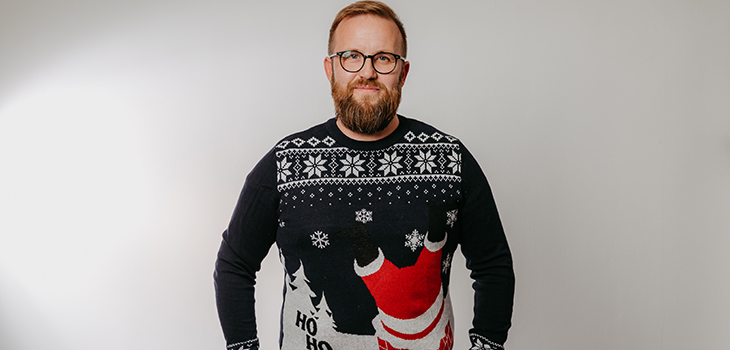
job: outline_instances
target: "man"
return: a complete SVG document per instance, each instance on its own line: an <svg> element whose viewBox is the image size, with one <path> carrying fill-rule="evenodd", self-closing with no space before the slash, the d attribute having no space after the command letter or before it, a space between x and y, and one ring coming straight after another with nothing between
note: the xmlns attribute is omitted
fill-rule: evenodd
<svg viewBox="0 0 730 350"><path fill-rule="evenodd" d="M281 313L281 349L376 349L447 350L453 348L453 318L449 293L450 264L459 243L474 281L475 299L473 326L469 334L473 349L500 349L506 339L512 312L514 281L511 256L487 180L478 165L459 140L421 122L396 114L410 65L406 58L406 35L400 20L387 5L373 1L360 1L341 10L332 24L324 69L331 83L336 118L283 139L260 161L247 178L219 251L215 276L218 311L229 349L258 349L254 309L254 277L271 245L276 242L285 272L284 303Z"/></svg>

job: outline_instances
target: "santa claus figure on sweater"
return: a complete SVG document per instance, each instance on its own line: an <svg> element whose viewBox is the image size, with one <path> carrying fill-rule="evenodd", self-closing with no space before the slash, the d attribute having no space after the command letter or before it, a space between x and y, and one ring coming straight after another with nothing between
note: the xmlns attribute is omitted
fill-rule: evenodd
<svg viewBox="0 0 730 350"><path fill-rule="evenodd" d="M442 263L442 251L448 237L446 231L447 207L429 204L429 230L423 239L423 246L415 265L399 268L389 261L368 234L364 225L357 222L353 228L337 234L338 238L347 237L352 239L355 256L354 271L362 278L374 299L379 312L372 322L376 332L380 349L395 350L451 350L453 345L452 325L453 320L450 299L445 295L441 277ZM439 344L437 349L433 344Z"/></svg>

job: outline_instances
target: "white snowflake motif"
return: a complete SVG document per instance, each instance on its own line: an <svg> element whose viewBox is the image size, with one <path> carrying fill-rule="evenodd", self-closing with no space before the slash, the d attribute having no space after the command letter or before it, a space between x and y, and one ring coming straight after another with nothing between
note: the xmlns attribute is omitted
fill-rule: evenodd
<svg viewBox="0 0 730 350"><path fill-rule="evenodd" d="M384 172L383 176L387 176L391 171L395 175L397 175L397 170L402 168L402 165L399 163L403 156L397 156L396 151L391 154L393 155L384 154L383 159L379 159L382 165L377 169L385 171Z"/></svg>
<svg viewBox="0 0 730 350"><path fill-rule="evenodd" d="M286 157L285 157L280 161L276 161L277 167L277 181L281 181L285 183L287 176L292 175L291 171L288 170L292 163L287 161Z"/></svg>
<svg viewBox="0 0 730 350"><path fill-rule="evenodd" d="M445 259L442 263L442 271L444 274L448 273L450 268L452 259L453 257L451 253L448 253Z"/></svg>
<svg viewBox="0 0 730 350"><path fill-rule="evenodd" d="M315 158L310 155L308 159L303 161L306 166L304 170L308 175L308 178L310 178L314 175L321 176L321 172L327 170L324 166L326 159L322 159L320 154Z"/></svg>
<svg viewBox="0 0 730 350"><path fill-rule="evenodd" d="M458 209L454 209L447 212L447 222L446 224L453 228L456 221L458 217Z"/></svg>
<svg viewBox="0 0 730 350"><path fill-rule="evenodd" d="M355 220L364 224L365 223L372 221L372 211L368 211L364 208L360 210L355 212L356 216Z"/></svg>
<svg viewBox="0 0 730 350"><path fill-rule="evenodd" d="M366 170L361 166L365 161L364 159L359 159L359 154L352 157L348 154L347 154L345 159L341 159L340 161L343 165L339 170L345 172L345 176L349 176L352 174L359 177L359 172Z"/></svg>
<svg viewBox="0 0 730 350"><path fill-rule="evenodd" d="M327 234L322 232L323 231L315 231L314 233L309 236L312 240L312 245L320 249L324 249L325 247L329 245L329 241L328 236Z"/></svg>
<svg viewBox="0 0 730 350"><path fill-rule="evenodd" d="M433 161L436 155L432 155L429 149L425 154L421 151L419 151L419 155L414 156L418 161L415 166L420 168L420 174L427 170L428 172L432 172L432 168L437 166Z"/></svg>
<svg viewBox="0 0 730 350"><path fill-rule="evenodd" d="M451 161L448 166L452 168L452 171L454 174L461 171L461 166L462 162L461 158L461 154L456 152L457 151L452 151L452 155L447 156L450 161Z"/></svg>
<svg viewBox="0 0 730 350"><path fill-rule="evenodd" d="M424 235L419 233L418 231L414 229L413 233L407 234L406 233L405 240L405 246L409 248L413 251L415 252L415 250L424 245L423 241L425 237Z"/></svg>

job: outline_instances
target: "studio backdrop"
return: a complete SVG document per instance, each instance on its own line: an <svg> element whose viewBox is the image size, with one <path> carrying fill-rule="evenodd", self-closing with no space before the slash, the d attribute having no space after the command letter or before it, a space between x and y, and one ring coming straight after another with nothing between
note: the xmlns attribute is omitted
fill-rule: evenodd
<svg viewBox="0 0 730 350"><path fill-rule="evenodd" d="M329 25L347 1L102 1L0 0L0 349L225 349L216 311L212 276L217 250L247 173L280 138L333 117L329 83L323 68ZM408 33L410 69L399 113L428 123L460 139L475 156L490 181L513 254L517 279L513 324L507 349L626 350L730 349L730 55L730 1L626 1L404 1L388 2L400 16ZM264 262L257 281L257 316L263 349L276 349L284 274L274 247ZM472 285L460 253L454 258L451 291L456 318L455 349L467 349L472 313Z"/></svg>

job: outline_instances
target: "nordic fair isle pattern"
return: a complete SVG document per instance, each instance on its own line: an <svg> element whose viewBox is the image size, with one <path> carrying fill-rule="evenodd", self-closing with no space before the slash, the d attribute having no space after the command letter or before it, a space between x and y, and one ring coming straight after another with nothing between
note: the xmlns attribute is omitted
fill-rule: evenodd
<svg viewBox="0 0 730 350"><path fill-rule="evenodd" d="M241 342L228 345L227 348L229 350L258 350L259 348L259 342L258 338L243 342Z"/></svg>
<svg viewBox="0 0 730 350"><path fill-rule="evenodd" d="M409 143L398 143L381 150L365 151L335 146L335 140L328 136L321 140L313 137L305 141L299 138L283 141L276 146L278 190L284 191L303 186L347 184L378 184L429 181L460 181L461 163L461 156L456 138L436 132L430 135L423 133L416 135L409 131L404 137Z"/></svg>
<svg viewBox="0 0 730 350"><path fill-rule="evenodd" d="M470 333L470 340L472 343L472 347L468 350L495 350L504 349L503 346L493 342L478 334Z"/></svg>

